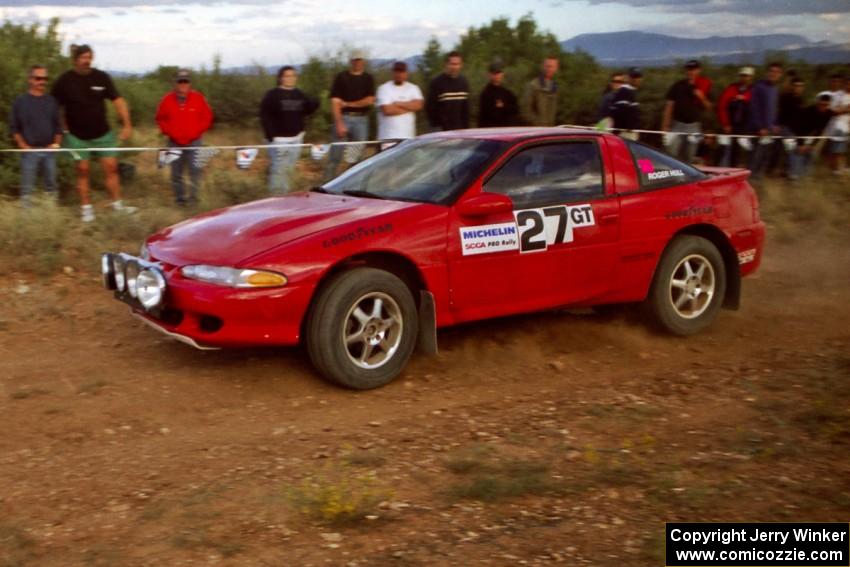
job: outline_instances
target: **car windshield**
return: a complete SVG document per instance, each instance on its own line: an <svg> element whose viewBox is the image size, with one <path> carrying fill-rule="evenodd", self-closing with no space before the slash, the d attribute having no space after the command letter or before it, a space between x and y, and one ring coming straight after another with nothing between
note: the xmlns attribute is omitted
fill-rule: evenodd
<svg viewBox="0 0 850 567"><path fill-rule="evenodd" d="M458 192L472 181L500 152L506 143L492 140L427 138L409 140L382 152L350 169L322 187L325 192L383 199L448 204L455 198Z"/></svg>

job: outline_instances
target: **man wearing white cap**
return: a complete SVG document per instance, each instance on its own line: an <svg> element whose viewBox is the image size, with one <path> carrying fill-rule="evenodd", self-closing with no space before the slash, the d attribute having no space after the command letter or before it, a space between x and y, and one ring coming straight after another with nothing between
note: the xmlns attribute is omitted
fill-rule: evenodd
<svg viewBox="0 0 850 567"><path fill-rule="evenodd" d="M742 135L747 133L747 127L750 103L752 95L752 84L755 71L753 67L746 66L739 69L739 80L726 88L721 95L717 104L717 115L724 134ZM721 146L723 152L719 162L721 167L737 167L740 159L741 148L735 139L723 139Z"/></svg>

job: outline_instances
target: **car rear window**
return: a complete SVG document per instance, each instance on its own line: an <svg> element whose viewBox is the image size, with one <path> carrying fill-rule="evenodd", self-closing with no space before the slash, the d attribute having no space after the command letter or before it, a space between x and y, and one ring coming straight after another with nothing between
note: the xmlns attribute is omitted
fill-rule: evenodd
<svg viewBox="0 0 850 567"><path fill-rule="evenodd" d="M690 183L706 178L706 175L695 168L662 152L643 144L631 141L627 142L635 162L637 174L639 178L642 189L654 189Z"/></svg>

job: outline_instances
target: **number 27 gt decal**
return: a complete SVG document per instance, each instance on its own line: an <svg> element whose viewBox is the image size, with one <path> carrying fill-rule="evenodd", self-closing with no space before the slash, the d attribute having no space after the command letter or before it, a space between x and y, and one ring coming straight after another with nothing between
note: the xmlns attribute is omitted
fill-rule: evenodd
<svg viewBox="0 0 850 567"><path fill-rule="evenodd" d="M573 229L586 226L591 226L595 224L592 207L588 204L573 206L555 206L543 208L515 211L515 218L519 231L521 252L532 252L546 250L548 246L561 243L573 242Z"/></svg>
<svg viewBox="0 0 850 567"><path fill-rule="evenodd" d="M506 251L518 249L522 252L536 252L546 250L550 245L573 242L573 229L594 225L595 221L591 204L571 206L555 206L515 211L515 221L503 223L460 228L462 255L471 255Z"/></svg>

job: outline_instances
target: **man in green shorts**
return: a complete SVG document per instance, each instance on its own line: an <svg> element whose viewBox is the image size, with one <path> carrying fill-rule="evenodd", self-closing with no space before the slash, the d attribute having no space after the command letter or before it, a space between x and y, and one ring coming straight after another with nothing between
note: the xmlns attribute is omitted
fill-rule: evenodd
<svg viewBox="0 0 850 567"><path fill-rule="evenodd" d="M99 151L92 148L115 148L120 141L127 140L132 133L132 129L127 102L119 94L110 76L104 72L92 67L93 51L88 45L71 47L73 68L59 77L52 90L52 94L63 110L64 123L68 131L63 138L63 145L70 149L75 162L77 188L81 199L83 222L92 222L95 217L89 196L90 188L90 170L89 165L92 154L100 159L105 175L105 184L113 200L112 205L114 210L129 213L135 212L137 208L124 205L121 199L121 191L118 171L117 152L108 150ZM111 100L124 127L117 136L111 129L107 120L105 100Z"/></svg>

